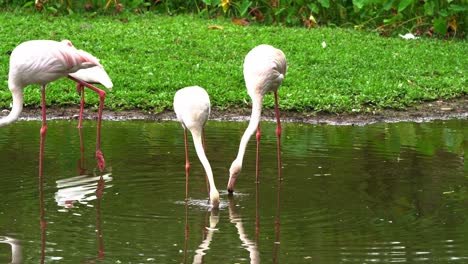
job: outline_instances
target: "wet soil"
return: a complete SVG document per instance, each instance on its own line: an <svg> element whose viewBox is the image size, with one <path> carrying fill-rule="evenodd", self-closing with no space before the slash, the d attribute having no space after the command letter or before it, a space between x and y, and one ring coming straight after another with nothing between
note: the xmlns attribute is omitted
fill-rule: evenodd
<svg viewBox="0 0 468 264"><path fill-rule="evenodd" d="M349 125L362 125L379 122L391 122L410 121L421 122L439 119L444 119L459 118L468 119L468 97L466 96L460 98L448 100L440 100L422 103L411 107L405 110L399 110L387 109L365 113L340 113L340 114L305 112L281 111L281 122L294 122L314 124ZM139 110L121 111L112 111L104 110L103 115L103 120L113 120L118 121L135 120L159 121L176 119L175 112L167 110L157 113ZM251 111L250 107L225 110L221 110L217 108L213 108L211 113L210 120L236 121L244 121L249 120ZM79 107L68 107L64 108L50 107L47 110L47 119L78 119ZM40 120L41 116L41 109L35 108L25 108L20 118L22 120ZM262 120L275 121L275 112L271 109L265 109L262 113ZM84 114L84 119L97 119L97 110L85 109ZM0 116L4 116L8 114L9 110L3 110L0 114Z"/></svg>

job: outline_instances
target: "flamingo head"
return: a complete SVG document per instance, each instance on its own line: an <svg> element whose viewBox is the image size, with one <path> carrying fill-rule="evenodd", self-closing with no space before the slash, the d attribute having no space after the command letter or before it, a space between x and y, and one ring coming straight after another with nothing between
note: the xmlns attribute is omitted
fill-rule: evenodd
<svg viewBox="0 0 468 264"><path fill-rule="evenodd" d="M234 191L234 187L237 176L240 174L242 166L242 163L236 160L232 163L232 164L229 171L230 171L230 175L227 188L229 193L231 193L231 195Z"/></svg>

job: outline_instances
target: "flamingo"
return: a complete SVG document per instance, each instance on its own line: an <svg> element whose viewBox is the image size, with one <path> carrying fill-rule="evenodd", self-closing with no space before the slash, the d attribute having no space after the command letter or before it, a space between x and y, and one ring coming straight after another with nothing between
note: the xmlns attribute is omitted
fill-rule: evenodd
<svg viewBox="0 0 468 264"><path fill-rule="evenodd" d="M181 124L184 129L184 137L186 160L186 197L188 200L188 175L190 167L188 156L187 135L187 128L191 132L195 148L197 155L205 170L207 178L209 182L209 194L212 207L217 208L219 205L219 194L216 188L211 167L205 153L202 141L202 135L204 138L204 126L210 115L210 100L206 91L202 88L198 86L192 86L183 88L177 91L174 97L174 110L177 116L177 119Z"/></svg>
<svg viewBox="0 0 468 264"><path fill-rule="evenodd" d="M237 157L232 163L229 171L230 175L227 188L231 195L234 191L234 187L236 179L241 172L244 154L248 142L252 134L257 130L256 138L257 142L256 163L256 180L258 183L258 177L259 167L258 163L259 159L259 145L261 134L259 123L261 116L263 97L269 92L273 92L275 100L275 107L277 126L276 132L277 138L277 149L279 178L281 178L281 155L280 151L281 135L281 124L279 114L277 90L282 83L286 73L287 65L286 59L284 53L280 50L269 45L263 44L252 49L245 57L243 69L244 77L248 93L252 100L252 111L249 124L241 139Z"/></svg>
<svg viewBox="0 0 468 264"><path fill-rule="evenodd" d="M5 117L0 120L0 127L7 125L17 120L23 108L23 89L30 84L36 84L41 85L42 101L42 126L40 132L42 137L45 136L47 130L46 117L46 106L45 89L47 84L60 78L67 77L78 83L80 85L85 86L98 93L100 97L100 102L98 118L98 122L96 150L96 157L100 170L104 168L105 164L100 145L100 128L103 104L105 96L105 92L97 88L86 82L69 75L83 69L94 67L103 68L98 59L87 52L82 50L76 49L69 40L64 40L60 42L49 40L30 40L22 43L15 48L11 54L8 84L13 98L13 104L11 112ZM41 154L43 149L43 139L41 142Z"/></svg>

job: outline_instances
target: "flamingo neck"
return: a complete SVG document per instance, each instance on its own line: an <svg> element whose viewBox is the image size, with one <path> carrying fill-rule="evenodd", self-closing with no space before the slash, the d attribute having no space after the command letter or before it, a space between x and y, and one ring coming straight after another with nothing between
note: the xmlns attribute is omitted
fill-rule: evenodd
<svg viewBox="0 0 468 264"><path fill-rule="evenodd" d="M15 121L19 118L20 113L22 112L23 106L23 89L19 87L15 87L10 85L10 89L12 93L13 102L12 105L12 109L8 115L0 120L0 127L5 126Z"/></svg>
<svg viewBox="0 0 468 264"><path fill-rule="evenodd" d="M239 147L238 154L235 161L234 160L233 164L236 163L240 168L242 167L243 157L244 157L246 148L251 136L255 133L259 124L261 116L263 96L252 97L252 111L249 124L244 133L241 139Z"/></svg>
<svg viewBox="0 0 468 264"><path fill-rule="evenodd" d="M212 194L215 196L210 198L217 200L219 199L219 194L215 185L212 170L209 162L205 154L204 148L203 147L201 134L199 130L197 129L193 129L191 130L190 130L192 135L197 155L204 168L209 182L210 187L210 197ZM210 201L216 203L219 201L214 201Z"/></svg>

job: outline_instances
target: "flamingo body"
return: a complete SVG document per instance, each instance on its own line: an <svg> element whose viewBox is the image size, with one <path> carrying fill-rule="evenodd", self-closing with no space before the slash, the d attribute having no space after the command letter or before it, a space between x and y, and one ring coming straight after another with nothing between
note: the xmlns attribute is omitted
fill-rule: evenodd
<svg viewBox="0 0 468 264"><path fill-rule="evenodd" d="M260 139L260 131L259 124L261 116L262 104L264 95L270 92L275 93L275 98L278 127L277 129L278 141L278 149L281 131L279 119L279 112L277 104L277 91L284 79L287 68L287 62L284 53L280 50L269 45L263 44L252 49L245 57L243 68L244 78L248 93L252 100L252 111L249 124L241 139L237 157L230 166L230 175L227 190L231 193L233 192L236 179L241 172L244 154L248 142L253 133L257 130L257 178L258 176L258 143Z"/></svg>
<svg viewBox="0 0 468 264"><path fill-rule="evenodd" d="M205 170L209 182L210 196L210 201L213 207L218 207L219 203L219 194L216 188L211 167L204 150L202 140L203 129L210 115L210 100L206 91L202 88L198 86L193 86L184 88L177 91L174 97L174 110L177 116L177 120L182 124L184 130L188 130L191 132L197 155ZM186 165L189 166L188 159ZM188 175L188 166L187 169L187 177Z"/></svg>
<svg viewBox="0 0 468 264"><path fill-rule="evenodd" d="M13 50L10 59L10 63L9 80L17 86L25 87L30 84L35 84L44 85L62 77L66 77L69 73L73 73L81 69L85 69L95 66L102 67L97 58L90 54L84 51L76 49L69 41L64 41L60 42L49 40L32 40L20 44Z"/></svg>

